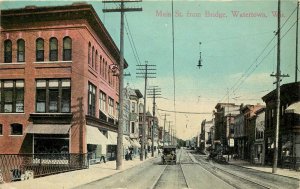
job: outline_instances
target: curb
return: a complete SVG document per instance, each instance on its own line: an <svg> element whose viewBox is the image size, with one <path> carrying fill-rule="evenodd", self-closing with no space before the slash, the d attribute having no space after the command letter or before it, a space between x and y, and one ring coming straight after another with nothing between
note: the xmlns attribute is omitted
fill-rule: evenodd
<svg viewBox="0 0 300 189"><path fill-rule="evenodd" d="M260 170L255 169L253 168L247 167L240 165L229 163L228 164L228 165L232 165L238 167L242 167L246 169L249 169L257 171L264 173L271 174L271 175L275 175L285 177L296 180L296 181L300 181L300 179L288 176L275 173L275 174L268 172Z"/></svg>

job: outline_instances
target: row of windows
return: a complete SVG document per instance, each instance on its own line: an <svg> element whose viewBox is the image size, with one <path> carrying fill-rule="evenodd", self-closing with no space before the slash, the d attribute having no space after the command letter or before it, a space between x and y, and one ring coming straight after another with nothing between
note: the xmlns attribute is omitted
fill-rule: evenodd
<svg viewBox="0 0 300 189"><path fill-rule="evenodd" d="M11 124L10 127L10 134L8 135L23 135L23 125L21 124L13 123L15 124ZM4 125L0 124L0 135L4 135L3 130L3 126Z"/></svg>
<svg viewBox="0 0 300 189"><path fill-rule="evenodd" d="M118 77L115 77L114 73L112 70L114 69L110 69L108 64L107 62L102 55L98 54L98 50L94 49L96 48L90 44L92 43L89 43L88 46L88 64L101 75L104 79L108 81L109 85L113 86L114 87L118 90Z"/></svg>
<svg viewBox="0 0 300 189"><path fill-rule="evenodd" d="M36 100L35 107L37 113L69 113L71 109L70 110L71 104L71 88L70 79L40 79L36 81ZM0 80L0 113L24 113L24 80Z"/></svg>
<svg viewBox="0 0 300 189"><path fill-rule="evenodd" d="M92 85L94 84L89 83L88 90L88 115L95 116L96 114L96 90L97 92L96 86ZM116 111L114 108L115 106L114 99L110 97L108 97L108 114L117 118L119 113L119 105L116 101ZM99 111L101 111L105 113L107 112L106 106L107 104L107 96L104 92L100 90L99 93Z"/></svg>
<svg viewBox="0 0 300 189"><path fill-rule="evenodd" d="M58 53L59 47L57 38L53 37L49 39L49 61L58 61ZM69 37L64 37L63 40L63 58L62 56L63 61L68 61L72 60L72 39ZM44 61L45 57L44 52L45 47L44 46L44 39L40 38L39 38L37 39L36 40L36 62L40 62ZM4 62L7 63L11 63L12 61L12 54L13 50L12 45L12 41L8 39L4 41ZM22 39L18 39L17 42L17 62L25 62L25 41Z"/></svg>
<svg viewBox="0 0 300 189"><path fill-rule="evenodd" d="M35 109L37 113L69 113L71 110L71 84L70 79L37 79L36 82L36 98ZM0 80L0 113L24 113L24 80ZM95 116L96 108L96 87L89 83L88 100L88 115ZM114 98L108 97L108 115L118 117L119 105L120 104L116 103L116 112L114 108L115 106ZM107 112L106 110L107 95L102 91L100 91L99 100L99 110L103 112Z"/></svg>

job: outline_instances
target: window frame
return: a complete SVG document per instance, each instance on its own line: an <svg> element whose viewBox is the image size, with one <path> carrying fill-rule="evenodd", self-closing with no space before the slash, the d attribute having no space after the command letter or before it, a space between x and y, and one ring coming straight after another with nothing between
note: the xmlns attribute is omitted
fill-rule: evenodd
<svg viewBox="0 0 300 189"><path fill-rule="evenodd" d="M130 133L133 134L135 133L135 122L131 122L130 127Z"/></svg>
<svg viewBox="0 0 300 189"><path fill-rule="evenodd" d="M63 38L63 61L71 61L72 59L72 39L68 36L67 36ZM68 43L68 39L69 41L70 39L69 44L66 44ZM69 48L67 48L68 45L71 47Z"/></svg>
<svg viewBox="0 0 300 189"><path fill-rule="evenodd" d="M24 132L23 125L18 123L14 123L10 125L10 136L23 136ZM20 126L21 130L21 134L15 133L13 133L14 126L15 128L16 126Z"/></svg>
<svg viewBox="0 0 300 189"><path fill-rule="evenodd" d="M100 95L99 96L100 102L99 107L100 111L104 112L105 114L106 112L106 108L107 110L106 106L107 100L107 96L105 92L104 94L104 92L100 90Z"/></svg>
<svg viewBox="0 0 300 189"><path fill-rule="evenodd" d="M35 112L38 113L70 113L71 111L71 79L67 78L63 78L61 79L37 79L36 82L36 89L35 93L36 97L35 102ZM68 110L70 111L63 111L63 90L68 90L69 92L69 105ZM51 89L54 93L56 89L57 91L57 96L56 101L57 99L56 110L51 110L50 97ZM44 103L44 111L38 111L38 103ZM58 82L58 86L49 86L50 81L54 81L57 80ZM37 86L37 85L39 81L43 82L44 81L45 82L45 86ZM69 82L69 86L61 86L63 85L63 81ZM40 99L39 96L43 91L44 95L40 95L45 97Z"/></svg>
<svg viewBox="0 0 300 189"><path fill-rule="evenodd" d="M8 39L4 41L4 50L3 48L4 52L4 63L12 63L12 41L9 39ZM7 45L10 44L10 48L9 49L11 50L7 51L7 47L8 49Z"/></svg>
<svg viewBox="0 0 300 189"><path fill-rule="evenodd" d="M95 56L95 49L93 45L92 48L92 57L91 61L92 65L91 64L92 68L94 68Z"/></svg>
<svg viewBox="0 0 300 189"><path fill-rule="evenodd" d="M96 86L89 82L88 87L88 110L87 114L91 116L96 116L96 93L97 89Z"/></svg>
<svg viewBox="0 0 300 189"><path fill-rule="evenodd" d="M24 113L24 108L25 108L24 104L25 100L24 93L25 95L24 84L25 86L24 80L20 80L0 80L0 113ZM11 100L7 99L6 98L7 93L11 92ZM22 111L17 111L17 107L21 104L22 104ZM5 88L5 85L6 81L7 83L12 82L12 86L7 87L7 85ZM11 109L11 111L6 111L6 105L10 105ZM22 87L18 86L17 87L17 82L22 82ZM21 93L22 91L22 98L20 99L16 99L18 98Z"/></svg>
<svg viewBox="0 0 300 189"><path fill-rule="evenodd" d="M17 42L17 62L25 62L25 40L23 39L18 39ZM22 54L23 53L23 59L19 58L22 57L21 53ZM23 51L19 50L22 48L23 48Z"/></svg>
<svg viewBox="0 0 300 189"><path fill-rule="evenodd" d="M49 61L58 61L58 41L56 37L51 37L49 40ZM52 49L52 45L55 45L56 48Z"/></svg>
<svg viewBox="0 0 300 189"><path fill-rule="evenodd" d="M88 46L88 65L91 65L91 44L89 41Z"/></svg>
<svg viewBox="0 0 300 189"><path fill-rule="evenodd" d="M3 136L3 124L0 124L0 136Z"/></svg>
<svg viewBox="0 0 300 189"><path fill-rule="evenodd" d="M37 38L36 41L36 62L43 62L45 58L44 53L44 47L45 49L44 44L44 39L42 38ZM39 46L38 44L39 42L43 43L40 45L42 45L42 49L39 50ZM38 56L43 55L40 57Z"/></svg>
<svg viewBox="0 0 300 189"><path fill-rule="evenodd" d="M110 97L108 97L108 111L109 115L113 116L114 114L114 99Z"/></svg>

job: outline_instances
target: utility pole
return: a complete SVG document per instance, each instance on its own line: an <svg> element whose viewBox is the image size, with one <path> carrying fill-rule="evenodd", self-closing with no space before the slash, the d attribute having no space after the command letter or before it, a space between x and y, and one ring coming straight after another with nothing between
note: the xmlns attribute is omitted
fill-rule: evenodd
<svg viewBox="0 0 300 189"><path fill-rule="evenodd" d="M169 114L164 114L164 120L163 133L163 148L165 146L166 138L166 133L165 135L166 131L165 129L166 121L166 116L169 116Z"/></svg>
<svg viewBox="0 0 300 189"><path fill-rule="evenodd" d="M276 125L275 132L274 151L274 156L273 160L274 160L272 169L272 173L276 173L277 172L278 154L278 143L279 135L280 117L280 85L281 77L288 77L288 75L281 75L280 64L280 21L281 17L280 0L278 0L278 17L277 15L278 22L277 33L276 31L277 39L277 72L275 75L273 74L270 75L276 77L276 92L277 96L276 101Z"/></svg>
<svg viewBox="0 0 300 189"><path fill-rule="evenodd" d="M124 13L127 12L138 11L142 11L142 8L125 8L124 2L141 2L140 0L138 1L132 0L134 1L117 0L113 1L107 0L108 1L103 1L103 3L121 3L120 8L110 9L103 9L103 12L119 12L121 13L120 26L120 51L119 78L119 119L118 129L117 146L116 170L121 170L122 168L123 141L123 121L124 123L123 116L123 109L124 105L123 98L124 74L123 76L124 68Z"/></svg>
<svg viewBox="0 0 300 189"><path fill-rule="evenodd" d="M149 94L148 92L149 98L154 98L153 99L153 120L151 138L152 145L151 148L152 154L151 152L151 157L154 157L154 134L156 129L157 124L155 124L155 111L156 103L155 98L156 100L157 96L161 95L161 89L156 86L151 86L148 90ZM151 96L152 94L152 97Z"/></svg>
<svg viewBox="0 0 300 189"><path fill-rule="evenodd" d="M145 148L145 138L146 132L145 134L146 126L146 108L147 90L147 79L150 78L157 78L153 75L157 74L154 72L147 72L150 71L156 71L155 65L149 65L147 60L144 65L136 65L138 66L137 71L140 71L135 74L137 74L137 78L144 78L145 80L144 98L143 116L143 123L142 132L141 149L140 160L143 161L144 159L144 154L146 149Z"/></svg>
<svg viewBox="0 0 300 189"><path fill-rule="evenodd" d="M168 135L168 145L170 145L172 141L172 137L170 136L172 136L171 133L171 124L170 126L171 122L170 120L169 122Z"/></svg>
<svg viewBox="0 0 300 189"><path fill-rule="evenodd" d="M298 0L297 5L297 13L296 28L296 53L295 68L295 82L299 81L298 80L297 76L298 74L298 42L299 44L298 37L298 31L299 15L299 3L300 3Z"/></svg>

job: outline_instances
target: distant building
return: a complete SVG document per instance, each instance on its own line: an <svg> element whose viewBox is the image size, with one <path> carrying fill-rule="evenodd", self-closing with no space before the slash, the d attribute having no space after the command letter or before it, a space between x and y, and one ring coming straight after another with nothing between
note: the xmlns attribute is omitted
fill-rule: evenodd
<svg viewBox="0 0 300 189"><path fill-rule="evenodd" d="M239 115L239 110L240 106L233 103L218 103L215 107L216 111L214 112L215 122L215 134L214 132L215 139L215 143L216 147L221 148L223 152L224 153L228 153L232 151L233 151L234 142L234 136L233 138L234 132L234 128L233 130L234 124L234 118L238 113Z"/></svg>
<svg viewBox="0 0 300 189"><path fill-rule="evenodd" d="M265 161L265 146L264 139L265 121L265 108L262 108L255 111L255 116L253 117L255 120L255 127L254 131L255 137L254 148L253 155L254 159L253 161L254 163L264 165Z"/></svg>
<svg viewBox="0 0 300 189"><path fill-rule="evenodd" d="M126 113L126 116L124 113L124 135L127 135L128 139L129 139L131 144L130 149L133 151L134 155L138 155L141 146L139 143L139 113L140 107L139 109L140 100L143 96L139 90L137 89L132 89L128 87L124 89L126 100L123 101L127 103L124 104L124 109Z"/></svg>
<svg viewBox="0 0 300 189"><path fill-rule="evenodd" d="M245 157L244 151L245 153L246 138L244 126L244 115L245 114L241 113L235 116L234 127L234 132L235 148L235 152L238 156L239 158L244 159Z"/></svg>
<svg viewBox="0 0 300 189"><path fill-rule="evenodd" d="M211 128L212 128L214 124L213 120L207 121L208 120L203 120L201 124L200 139L200 150L202 151L206 151L209 146L211 146Z"/></svg>

